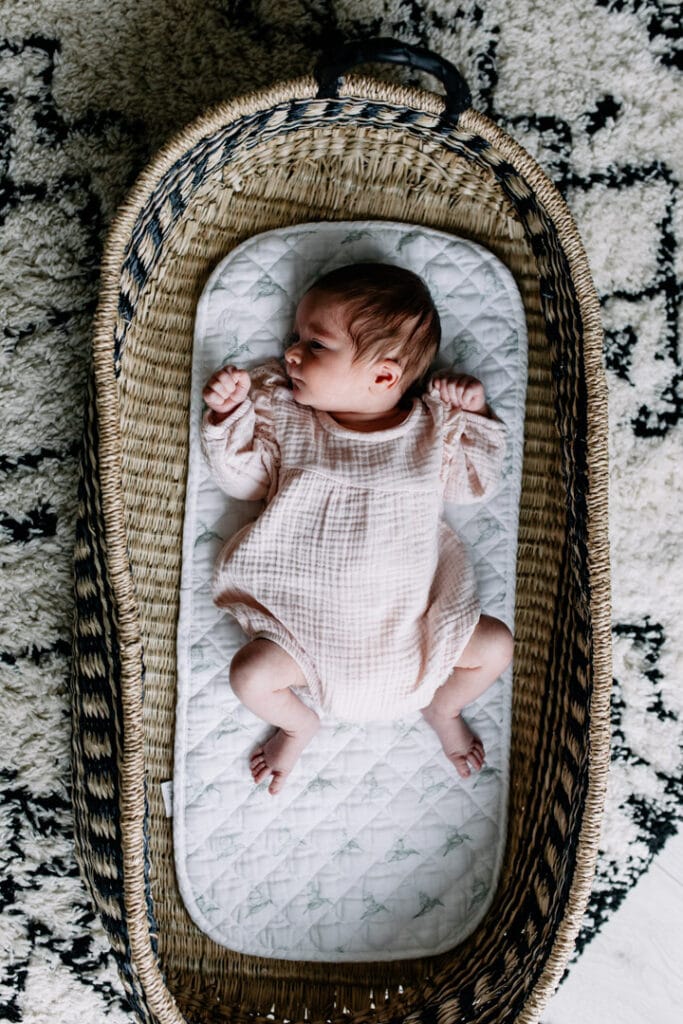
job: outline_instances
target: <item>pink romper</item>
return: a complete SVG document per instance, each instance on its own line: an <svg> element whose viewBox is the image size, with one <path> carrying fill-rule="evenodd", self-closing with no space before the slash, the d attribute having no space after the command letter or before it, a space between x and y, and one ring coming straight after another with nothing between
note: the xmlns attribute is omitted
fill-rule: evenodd
<svg viewBox="0 0 683 1024"><path fill-rule="evenodd" d="M496 419L447 408L435 392L414 400L410 415L396 427L366 434L341 427L329 414L296 404L280 363L274 360L253 371L250 396L218 427L204 421L201 440L216 482L227 494L244 499L265 499L264 511L225 544L217 559L213 581L213 600L233 615L249 638L264 637L276 642L297 661L320 708L339 720L355 722L401 717L426 706L451 673L481 615L474 575L462 541L441 517L443 501L472 502L488 496L499 479L505 444L505 427Z"/></svg>

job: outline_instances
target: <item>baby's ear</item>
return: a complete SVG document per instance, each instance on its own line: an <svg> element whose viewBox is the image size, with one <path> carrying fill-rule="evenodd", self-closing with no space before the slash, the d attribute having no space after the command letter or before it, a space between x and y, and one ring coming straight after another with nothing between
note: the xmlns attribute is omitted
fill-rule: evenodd
<svg viewBox="0 0 683 1024"><path fill-rule="evenodd" d="M376 365L373 382L376 387L385 391L397 389L403 375L403 371L400 365L396 360L387 358L379 361Z"/></svg>

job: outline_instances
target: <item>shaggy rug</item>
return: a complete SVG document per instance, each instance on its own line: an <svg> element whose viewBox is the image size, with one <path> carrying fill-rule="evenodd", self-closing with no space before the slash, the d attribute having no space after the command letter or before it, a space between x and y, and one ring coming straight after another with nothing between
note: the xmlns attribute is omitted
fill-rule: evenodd
<svg viewBox="0 0 683 1024"><path fill-rule="evenodd" d="M131 1021L106 942L91 909L74 861L70 804L69 667L72 606L71 579L79 441L100 251L113 211L150 155L176 130L218 101L309 71L319 52L334 38L388 35L430 47L458 64L472 88L475 104L530 150L565 194L585 241L605 316L605 359L610 390L614 669L612 770L597 874L577 956L640 877L681 820L683 729L681 562L683 550L680 481L683 431L678 312L683 221L674 190L683 167L678 4L648 0L346 0L5 0L0 11L0 306L2 313L2 442L0 453L1 618L0 859L0 1020L28 1022Z"/></svg>

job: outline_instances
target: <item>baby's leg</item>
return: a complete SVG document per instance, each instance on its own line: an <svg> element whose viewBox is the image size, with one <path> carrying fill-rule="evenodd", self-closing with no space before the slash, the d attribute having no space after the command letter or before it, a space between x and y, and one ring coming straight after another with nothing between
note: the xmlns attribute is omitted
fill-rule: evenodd
<svg viewBox="0 0 683 1024"><path fill-rule="evenodd" d="M461 716L462 709L478 698L493 683L509 664L512 658L513 642L512 635L503 622L489 616L482 615L451 676L436 692L430 704L422 710L422 714L438 735L447 756L462 777L468 777L473 769L478 772L484 763L484 747L480 740L469 728Z"/></svg>
<svg viewBox="0 0 683 1024"><path fill-rule="evenodd" d="M320 727L318 716L298 699L290 687L304 687L306 680L297 662L277 644L261 638L248 643L236 653L231 663L230 680L233 690L242 703L261 719L277 727L278 731L252 755L250 765L253 778L256 783L269 774L273 777L268 791L273 794L279 791L302 752Z"/></svg>

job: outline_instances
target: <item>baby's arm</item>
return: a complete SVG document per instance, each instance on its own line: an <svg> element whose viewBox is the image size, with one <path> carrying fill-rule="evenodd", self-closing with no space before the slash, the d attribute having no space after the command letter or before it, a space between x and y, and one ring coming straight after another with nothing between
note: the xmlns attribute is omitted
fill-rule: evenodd
<svg viewBox="0 0 683 1024"><path fill-rule="evenodd" d="M277 480L280 455L272 417L272 397L270 389L256 383L250 393L252 383L250 373L232 366L227 366L214 373L203 390L203 397L208 408L203 419L201 437L202 447L216 483L225 492L233 497L249 500L258 500L268 496Z"/></svg>
<svg viewBox="0 0 683 1024"><path fill-rule="evenodd" d="M505 449L505 428L486 403L485 389L480 381L470 375L445 373L433 378L431 384L432 391L436 391L447 410L444 419L444 456L441 475L444 486L444 498L449 501L469 503L487 498L494 490L500 477Z"/></svg>

